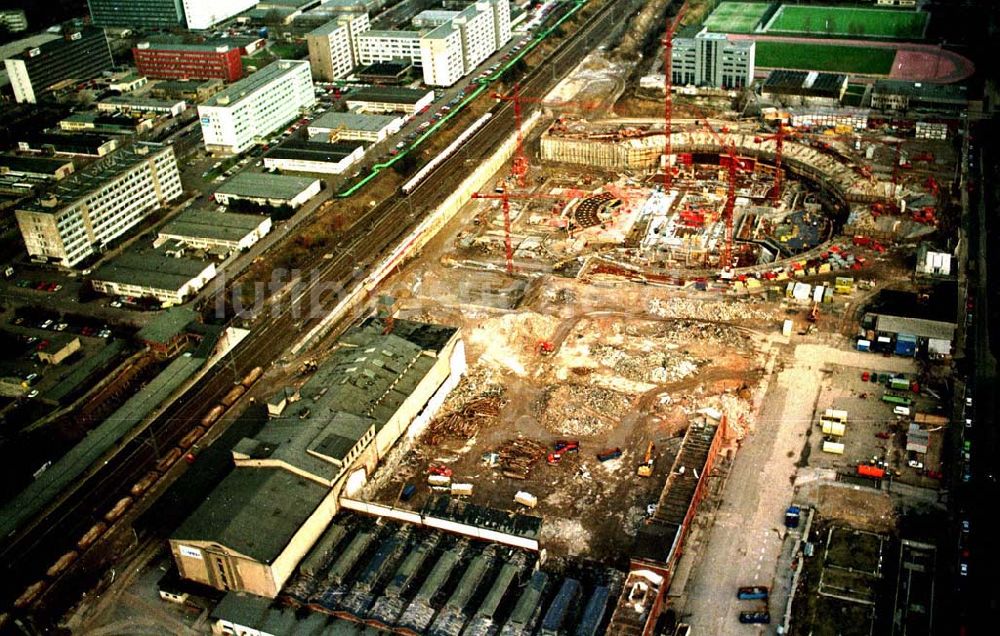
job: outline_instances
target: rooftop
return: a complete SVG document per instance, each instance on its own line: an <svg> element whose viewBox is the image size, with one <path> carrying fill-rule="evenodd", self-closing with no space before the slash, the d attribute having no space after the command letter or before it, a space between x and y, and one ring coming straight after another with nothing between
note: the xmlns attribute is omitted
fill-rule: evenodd
<svg viewBox="0 0 1000 636"><path fill-rule="evenodd" d="M512 513L466 502L445 495L430 499L422 511L423 515L444 519L483 529L491 530L527 539L539 539L543 521L541 517Z"/></svg>
<svg viewBox="0 0 1000 636"><path fill-rule="evenodd" d="M230 107L267 84L292 72L303 65L308 67L309 62L305 60L277 60L250 75L232 84L206 101L204 105L209 106Z"/></svg>
<svg viewBox="0 0 1000 636"><path fill-rule="evenodd" d="M200 260L168 256L157 250L138 250L124 253L98 268L92 275L93 280L135 285L139 284L151 288L175 291L201 275L209 265Z"/></svg>
<svg viewBox="0 0 1000 636"><path fill-rule="evenodd" d="M186 308L178 307L172 307L161 313L152 320L137 333L137 339L147 342L169 343L178 335L184 332L187 325L198 318L197 312Z"/></svg>
<svg viewBox="0 0 1000 636"><path fill-rule="evenodd" d="M53 174L68 164L73 165L72 159L52 158L29 156L7 155L0 155L0 167L8 168L12 171L17 172L44 174Z"/></svg>
<svg viewBox="0 0 1000 636"><path fill-rule="evenodd" d="M419 39L421 35L420 31L385 30L371 29L358 35L359 38L366 38L370 37L375 38L414 39Z"/></svg>
<svg viewBox="0 0 1000 636"><path fill-rule="evenodd" d="M35 45L29 50L38 49L39 53L35 55L29 55L25 49L21 48L17 53L8 55L9 58L25 60L31 59L37 60L62 48L74 43L64 37L58 35L50 40ZM84 37L95 35L95 32L99 32L102 37L104 35L103 30L93 27L71 28L70 33L80 32Z"/></svg>
<svg viewBox="0 0 1000 636"><path fill-rule="evenodd" d="M267 218L259 215L242 214L192 208L188 208L175 217L158 231L159 235L164 235L233 241L238 241L257 229Z"/></svg>
<svg viewBox="0 0 1000 636"><path fill-rule="evenodd" d="M966 85L958 84L941 84L926 82L913 82L901 80L880 79L875 81L873 88L873 93L884 93L907 96L921 100L951 103L960 105L965 104L968 98Z"/></svg>
<svg viewBox="0 0 1000 636"><path fill-rule="evenodd" d="M217 543L257 561L271 563L278 557L294 535L314 511L330 490L325 486L282 469L237 467L220 483L172 535L180 541L204 541Z"/></svg>
<svg viewBox="0 0 1000 636"><path fill-rule="evenodd" d="M172 148L161 144L146 142L138 142L133 145L116 151L65 178L47 192L47 198L45 204L39 199L22 207L22 209L34 212L58 212L64 205L74 202L107 185L108 181L134 167L163 152L172 152ZM51 205L48 197L56 197L56 205Z"/></svg>
<svg viewBox="0 0 1000 636"><path fill-rule="evenodd" d="M226 52L234 48L239 48L234 44L209 41L198 43L162 42L155 42L145 41L137 44L135 48L139 50L189 51L204 52Z"/></svg>
<svg viewBox="0 0 1000 636"><path fill-rule="evenodd" d="M843 74L827 73L812 71L776 70L770 73L764 83L763 90L770 93L825 97L839 97L847 83L847 76Z"/></svg>
<svg viewBox="0 0 1000 636"><path fill-rule="evenodd" d="M215 191L225 195L249 198L269 198L287 200L294 198L309 188L317 181L316 178L264 173L239 172Z"/></svg>
<svg viewBox="0 0 1000 636"><path fill-rule="evenodd" d="M423 89L415 89L395 87L370 87L361 89L346 97L346 101L351 102L381 102L405 104L415 104L433 92Z"/></svg>
<svg viewBox="0 0 1000 636"><path fill-rule="evenodd" d="M180 104L184 104L183 100L165 100L142 96L126 95L113 95L106 98L101 99L99 103L103 103L117 105L133 105L148 106L166 108L172 108Z"/></svg>
<svg viewBox="0 0 1000 636"><path fill-rule="evenodd" d="M876 322L876 331L901 334L908 334L923 338L951 341L954 337L956 328L955 323L922 319L883 315L879 315Z"/></svg>
<svg viewBox="0 0 1000 636"><path fill-rule="evenodd" d="M309 124L308 128L324 128L333 130L341 128L354 131L377 132L399 119L397 116L389 115L331 112L327 112Z"/></svg>
<svg viewBox="0 0 1000 636"><path fill-rule="evenodd" d="M358 147L364 148L364 144L358 141L347 141L332 143L295 141L286 143L268 152L264 157L275 159L289 159L330 163L335 163L340 161L354 153Z"/></svg>

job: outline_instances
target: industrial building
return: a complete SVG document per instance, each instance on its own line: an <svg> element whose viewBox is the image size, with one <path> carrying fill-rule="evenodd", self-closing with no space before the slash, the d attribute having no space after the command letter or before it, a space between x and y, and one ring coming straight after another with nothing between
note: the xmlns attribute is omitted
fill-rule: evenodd
<svg viewBox="0 0 1000 636"><path fill-rule="evenodd" d="M725 34L709 32L704 28L699 31L695 28L689 30L687 35L680 35L674 39L672 54L672 83L678 86L690 85L729 89L738 89L751 85L754 76L756 43L752 40L732 40Z"/></svg>
<svg viewBox="0 0 1000 636"><path fill-rule="evenodd" d="M171 79L220 79L226 82L235 82L243 76L240 48L224 44L207 43L200 44L152 43L147 41L138 43L132 50L134 60L139 73L147 77Z"/></svg>
<svg viewBox="0 0 1000 636"><path fill-rule="evenodd" d="M376 115L356 113L343 113L330 111L324 114L309 124L307 130L310 139L320 136L325 136L329 141L346 140L357 140L376 143L396 133L402 128L404 121L402 117L391 115Z"/></svg>
<svg viewBox="0 0 1000 636"><path fill-rule="evenodd" d="M84 112L76 112L59 121L59 129L70 132L90 132L116 134L133 134L152 129L154 125L154 120L147 118L138 119L118 112L109 114L86 111Z"/></svg>
<svg viewBox="0 0 1000 636"><path fill-rule="evenodd" d="M0 10L0 24L10 33L14 33L26 31L28 27L28 22L24 11L19 9Z"/></svg>
<svg viewBox="0 0 1000 636"><path fill-rule="evenodd" d="M211 261L167 255L163 250L142 250L125 252L96 269L91 276L91 285L96 291L112 296L125 296L137 298L154 298L164 304L181 304L207 284L217 275L215 264Z"/></svg>
<svg viewBox="0 0 1000 636"><path fill-rule="evenodd" d="M358 63L356 38L362 33L371 29L367 13L357 13L355 14L344 14L306 34L310 65L314 79L328 82L349 75Z"/></svg>
<svg viewBox="0 0 1000 636"><path fill-rule="evenodd" d="M216 201L227 206L233 201L247 201L262 206L279 207L285 205L296 209L321 191L321 182L316 178L273 174L255 174L242 171L218 188L213 195Z"/></svg>
<svg viewBox="0 0 1000 636"><path fill-rule="evenodd" d="M206 149L210 152L237 154L246 150L297 117L303 109L315 104L315 95L308 61L278 60L215 95L198 107L202 132Z"/></svg>
<svg viewBox="0 0 1000 636"><path fill-rule="evenodd" d="M195 30L207 29L237 14L252 8L257 4L257 0L220 0L209 3L198 0L130 0L124 3L113 0L88 0L91 17L94 24L103 27L150 28L168 28L182 26Z"/></svg>
<svg viewBox="0 0 1000 636"><path fill-rule="evenodd" d="M403 113L412 115L433 103L434 97L434 91L417 89L388 87L372 87L361 89L350 94L345 100L348 109L359 113Z"/></svg>
<svg viewBox="0 0 1000 636"><path fill-rule="evenodd" d="M36 103L42 95L69 80L87 80L113 68L113 62L109 45L104 31L98 28L82 27L65 30L61 38L47 42L6 59L5 65L17 103Z"/></svg>
<svg viewBox="0 0 1000 636"><path fill-rule="evenodd" d="M236 251L247 249L256 243L270 232L272 225L271 217L256 215L189 208L182 212L158 230L158 235L154 246L158 247L170 241L177 241L196 249Z"/></svg>
<svg viewBox="0 0 1000 636"><path fill-rule="evenodd" d="M201 103L226 87L221 80L214 79L212 80L177 80L157 82L151 89L150 93L153 97L182 99L190 102Z"/></svg>
<svg viewBox="0 0 1000 636"><path fill-rule="evenodd" d="M910 357L920 355L938 359L951 357L953 344L958 326L955 316L957 291L955 280L936 283L923 292L917 293L894 290L882 290L867 307L861 323L865 333L859 340L867 343L866 349L878 353L893 354Z"/></svg>
<svg viewBox="0 0 1000 636"><path fill-rule="evenodd" d="M842 100L848 85L848 78L847 74L827 73L812 71L774 70L768 75L761 88L761 94L763 98L791 106L801 105L806 106L837 107Z"/></svg>
<svg viewBox="0 0 1000 636"><path fill-rule="evenodd" d="M48 180L61 180L74 172L75 168L72 160L66 159L13 155L0 155L0 175L8 175Z"/></svg>
<svg viewBox="0 0 1000 636"><path fill-rule="evenodd" d="M340 495L357 492L401 435L417 420L425 423L465 370L464 347L457 329L399 320L388 326L371 319L345 333L332 355L300 389L303 399L292 404L281 416L270 420L254 438L244 438L233 448L234 469L170 538L171 549L181 577L219 589L275 597L338 511Z"/></svg>
<svg viewBox="0 0 1000 636"><path fill-rule="evenodd" d="M51 188L43 198L16 209L17 219L29 256L70 267L99 252L111 241L169 202L181 197L182 187L173 149L161 144L139 142L130 147L122 149L66 178Z"/></svg>
<svg viewBox="0 0 1000 636"><path fill-rule="evenodd" d="M968 108L967 86L963 85L951 85L883 79L874 81L871 93L871 106L878 109L895 111L916 110L941 111L959 111Z"/></svg>
<svg viewBox="0 0 1000 636"><path fill-rule="evenodd" d="M113 113L119 112L126 113L149 113L174 117L178 116L188 108L184 100L166 100L147 97L138 97L126 95L108 97L96 103L98 112Z"/></svg>
<svg viewBox="0 0 1000 636"><path fill-rule="evenodd" d="M342 141L330 143L325 138L320 141L303 141L287 142L271 150L264 156L263 161L266 168L284 171L326 174L342 174L363 157L366 145L359 141Z"/></svg>

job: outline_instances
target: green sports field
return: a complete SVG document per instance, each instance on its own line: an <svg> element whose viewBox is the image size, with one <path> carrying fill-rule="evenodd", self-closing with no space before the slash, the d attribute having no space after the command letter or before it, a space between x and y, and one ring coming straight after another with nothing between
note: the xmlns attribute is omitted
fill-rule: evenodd
<svg viewBox="0 0 1000 636"><path fill-rule="evenodd" d="M767 41L757 41L755 61L757 67L780 68L866 74L886 75L891 71L896 53L895 48L878 48L856 47L822 44L807 44Z"/></svg>
<svg viewBox="0 0 1000 636"><path fill-rule="evenodd" d="M709 31L721 33L752 33L764 14L768 10L769 3L763 2L722 2L709 16L704 23Z"/></svg>
<svg viewBox="0 0 1000 636"><path fill-rule="evenodd" d="M796 35L885 39L923 39L929 14L921 12L864 8L855 8L783 5L769 22L765 29L766 33L773 35Z"/></svg>

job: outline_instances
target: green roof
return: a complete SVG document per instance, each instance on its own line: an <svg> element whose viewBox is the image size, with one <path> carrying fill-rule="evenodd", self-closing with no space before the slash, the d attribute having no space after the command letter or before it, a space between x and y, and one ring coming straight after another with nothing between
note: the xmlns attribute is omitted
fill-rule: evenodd
<svg viewBox="0 0 1000 636"><path fill-rule="evenodd" d="M309 518L329 491L326 487L281 469L236 467L209 495L190 517L173 533L173 539L179 541L204 541L216 543L262 563L273 563L305 521Z"/></svg>
<svg viewBox="0 0 1000 636"><path fill-rule="evenodd" d="M184 332L187 325L197 319L198 315L196 311L180 307L172 307L161 313L152 320L138 332L137 336L139 340L166 344L172 341L175 337Z"/></svg>
<svg viewBox="0 0 1000 636"><path fill-rule="evenodd" d="M255 231L267 218L260 215L244 214L189 208L177 216L158 231L159 235L165 235L201 239L212 239L230 241L238 241Z"/></svg>
<svg viewBox="0 0 1000 636"><path fill-rule="evenodd" d="M215 191L224 195L247 198L263 198L287 200L291 200L312 186L318 180L314 178L277 174L241 172L237 174Z"/></svg>

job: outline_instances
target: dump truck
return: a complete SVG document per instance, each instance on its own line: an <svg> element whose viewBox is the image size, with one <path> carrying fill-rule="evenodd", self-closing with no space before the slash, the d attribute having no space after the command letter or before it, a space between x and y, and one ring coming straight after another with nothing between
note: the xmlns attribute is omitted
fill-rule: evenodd
<svg viewBox="0 0 1000 636"><path fill-rule="evenodd" d="M621 457L622 453L621 449L617 447L606 449L597 454L597 459L602 462L609 461Z"/></svg>
<svg viewBox="0 0 1000 636"><path fill-rule="evenodd" d="M637 475L641 477L652 477L654 462L653 452L655 448L654 444L651 440L648 444L642 463L637 467Z"/></svg>
<svg viewBox="0 0 1000 636"><path fill-rule="evenodd" d="M737 598L741 600L767 600L769 596L769 589L765 586L747 586L738 588L737 594Z"/></svg>
<svg viewBox="0 0 1000 636"><path fill-rule="evenodd" d="M784 523L787 528L797 528L799 525L801 517L801 510L799 506L795 505L791 505L786 510Z"/></svg>

